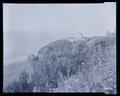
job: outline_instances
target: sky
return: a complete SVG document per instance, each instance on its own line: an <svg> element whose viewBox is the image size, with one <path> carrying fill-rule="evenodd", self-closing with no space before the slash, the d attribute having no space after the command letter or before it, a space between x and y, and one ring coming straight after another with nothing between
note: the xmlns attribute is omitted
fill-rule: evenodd
<svg viewBox="0 0 120 96"><path fill-rule="evenodd" d="M79 32L83 33L84 36L103 36L109 29L112 33L116 28L116 3L114 2L109 3L108 1L108 3L88 4L37 4L12 4L7 3L3 4L3 28L4 48L4 65L5 65L16 62L26 59L28 55L32 54L36 55L40 48L45 45L49 44L49 43L58 39L77 36Z"/></svg>

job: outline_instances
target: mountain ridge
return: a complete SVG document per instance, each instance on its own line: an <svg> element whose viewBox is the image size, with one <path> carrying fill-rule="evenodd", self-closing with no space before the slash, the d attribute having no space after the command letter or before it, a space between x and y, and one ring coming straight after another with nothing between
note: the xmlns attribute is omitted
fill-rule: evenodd
<svg viewBox="0 0 120 96"><path fill-rule="evenodd" d="M34 55L32 55L28 56L28 62L29 60L31 61L26 63L31 67L30 71L31 70L33 69L33 73L35 72L40 75L38 76L43 76L45 80L41 81L40 84L43 83L45 84L45 82L52 84L51 82L54 82L53 87L54 91L58 91L58 93L61 89L63 93L65 90L62 90L63 88L61 84L63 84L65 87L64 83L66 83L68 80L70 83L71 79L74 76L75 76L79 79L76 80L78 81L72 80L79 83L78 84L83 82L83 80L79 78L84 78L84 79L88 85L87 85L88 89L92 90L91 87L92 85L93 87L94 83L103 87L99 87L102 88L108 86L112 88L113 86L116 82L115 73L116 73L116 69L115 64L116 64L115 60L116 56L116 34L114 33L113 35L113 33L109 36L102 36L88 37L84 37L81 39L75 39L71 42L68 38L62 39L57 40L50 43L46 45L39 49L36 56ZM61 76L62 73L63 77L62 79L64 80L63 83L60 84L59 78L60 80ZM82 85L79 85L77 90L81 92L82 92L80 86ZM72 85L72 86L67 83L72 88L74 89L73 84L74 86L74 81ZM109 79L113 81L112 82L110 86ZM23 68L27 68L29 67L25 67ZM69 91L67 88L66 90ZM63 78L67 78L65 79L63 79Z"/></svg>

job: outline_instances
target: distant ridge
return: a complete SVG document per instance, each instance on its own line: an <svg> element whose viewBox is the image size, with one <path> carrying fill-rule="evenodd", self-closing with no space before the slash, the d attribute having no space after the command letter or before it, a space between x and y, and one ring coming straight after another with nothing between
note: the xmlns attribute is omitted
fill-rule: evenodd
<svg viewBox="0 0 120 96"><path fill-rule="evenodd" d="M9 59L4 59L4 64L5 66L8 65L16 63L25 61L27 58L27 56L23 56L21 57Z"/></svg>

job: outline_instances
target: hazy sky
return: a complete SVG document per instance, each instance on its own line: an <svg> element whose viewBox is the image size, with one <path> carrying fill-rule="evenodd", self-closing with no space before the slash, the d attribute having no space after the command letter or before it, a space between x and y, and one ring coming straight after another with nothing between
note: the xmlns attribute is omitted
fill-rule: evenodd
<svg viewBox="0 0 120 96"><path fill-rule="evenodd" d="M4 61L6 65L9 61L9 63L16 60L18 61L23 59L31 53L36 54L40 48L44 45L48 44L48 43L57 39L74 36L78 34L78 32L80 32L84 34L82 35L89 36L100 35L104 35L105 33L108 29L112 31L116 29L116 3L102 3L100 4L3 4L3 14L4 44Z"/></svg>

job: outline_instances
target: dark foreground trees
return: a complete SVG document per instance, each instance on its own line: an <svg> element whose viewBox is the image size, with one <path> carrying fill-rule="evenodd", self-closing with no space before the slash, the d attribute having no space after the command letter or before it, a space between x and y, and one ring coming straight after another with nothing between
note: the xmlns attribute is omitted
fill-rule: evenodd
<svg viewBox="0 0 120 96"><path fill-rule="evenodd" d="M30 92L34 89L32 89L32 85L30 81L29 80L29 74L24 70L23 70L20 75L19 78L19 80L15 80L11 81L5 89L5 92Z"/></svg>
<svg viewBox="0 0 120 96"><path fill-rule="evenodd" d="M19 92L20 91L19 82L16 81L18 80L14 80L12 81L8 84L8 85L5 90L7 92L12 92L10 93L15 92Z"/></svg>

